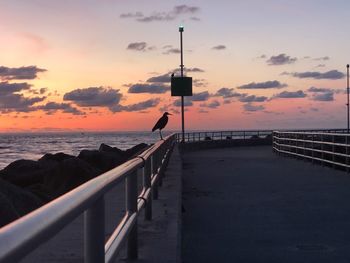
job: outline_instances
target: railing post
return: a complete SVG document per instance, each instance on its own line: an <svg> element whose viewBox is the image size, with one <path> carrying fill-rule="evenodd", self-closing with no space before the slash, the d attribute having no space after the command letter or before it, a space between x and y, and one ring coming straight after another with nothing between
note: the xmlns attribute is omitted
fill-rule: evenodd
<svg viewBox="0 0 350 263"><path fill-rule="evenodd" d="M151 166L152 174L152 178L156 176L157 174L157 159L155 155L158 154L155 152L151 157ZM153 186L152 193L153 199L158 199L158 182L156 181Z"/></svg>
<svg viewBox="0 0 350 263"><path fill-rule="evenodd" d="M325 164L324 159L325 161L324 156L324 135L322 132L321 136L321 140L322 142L321 146L322 154L321 152L321 157L323 161L322 162L322 166L326 165Z"/></svg>
<svg viewBox="0 0 350 263"><path fill-rule="evenodd" d="M348 155L349 157L349 154L348 145L349 147L348 142L348 137L347 135L349 134L346 134L346 142L345 140L346 146L346 157L347 155L346 160L346 166L347 164L346 168L346 172L349 173L350 169L349 168L349 159Z"/></svg>
<svg viewBox="0 0 350 263"><path fill-rule="evenodd" d="M244 130L243 132L243 137L244 141L246 139L246 135Z"/></svg>
<svg viewBox="0 0 350 263"><path fill-rule="evenodd" d="M133 171L126 179L126 210L129 215L131 215L137 212L137 198L138 194L137 189L137 171ZM131 230L127 239L127 255L128 259L137 259L138 255L138 247L137 226L137 219ZM100 261L103 262L105 261Z"/></svg>
<svg viewBox="0 0 350 263"><path fill-rule="evenodd" d="M334 161L335 163L335 137L333 133L332 138L332 144L333 142L332 147L332 154L333 152L332 157L332 159L333 163L332 165L333 169L335 166Z"/></svg>
<svg viewBox="0 0 350 263"><path fill-rule="evenodd" d="M148 159L145 161L145 165L143 169L143 185L145 190L150 189L151 189L151 161L152 160ZM146 203L145 210L145 220L152 220L152 196L150 196L147 201Z"/></svg>
<svg viewBox="0 0 350 263"><path fill-rule="evenodd" d="M311 152L312 156L312 163L314 163L314 134L310 135L312 136L312 148L311 146L312 150L312 154Z"/></svg>
<svg viewBox="0 0 350 263"><path fill-rule="evenodd" d="M84 213L84 247L85 261L83 262L90 263L99 263L105 261L105 253L104 249L105 241L105 218L104 197L102 196L88 209Z"/></svg>

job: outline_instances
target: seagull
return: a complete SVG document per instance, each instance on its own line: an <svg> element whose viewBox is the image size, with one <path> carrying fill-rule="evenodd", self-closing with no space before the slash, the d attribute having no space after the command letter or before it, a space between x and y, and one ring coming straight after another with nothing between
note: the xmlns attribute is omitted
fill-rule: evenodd
<svg viewBox="0 0 350 263"><path fill-rule="evenodd" d="M161 140L163 140L162 134L161 131L166 125L168 121L168 115L173 115L167 112L166 111L163 115L157 122L153 128L152 131L153 132L158 129L159 129L159 133L160 133Z"/></svg>

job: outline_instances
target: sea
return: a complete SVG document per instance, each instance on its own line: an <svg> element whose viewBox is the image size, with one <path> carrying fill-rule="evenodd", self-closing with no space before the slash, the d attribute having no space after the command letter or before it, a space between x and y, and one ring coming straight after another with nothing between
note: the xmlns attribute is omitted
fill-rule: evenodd
<svg viewBox="0 0 350 263"><path fill-rule="evenodd" d="M128 149L140 143L152 144L156 142L160 139L158 131L153 133L148 131L146 132L63 132L55 133L51 132L47 133L12 133L0 134L0 169L4 168L12 162L16 160L22 159L37 160L47 153L56 153L61 152L72 155L77 156L81 150L85 149L90 150L97 150L102 143L124 150ZM172 132L162 132L164 137Z"/></svg>

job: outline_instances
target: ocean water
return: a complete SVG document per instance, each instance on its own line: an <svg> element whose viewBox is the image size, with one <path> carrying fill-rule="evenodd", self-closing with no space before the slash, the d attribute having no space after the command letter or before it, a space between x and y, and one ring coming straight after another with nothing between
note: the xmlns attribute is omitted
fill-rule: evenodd
<svg viewBox="0 0 350 263"><path fill-rule="evenodd" d="M25 159L36 160L43 156L46 153L52 153L52 154L60 152L77 156L81 150L86 149L91 150L98 149L101 143L104 143L113 147L117 147L124 150L132 147L140 143L145 143L149 144L154 143L159 140L159 132L85 132L83 133L14 133L0 134L0 169L2 169L12 162L19 159ZM162 132L163 136L170 134L170 132Z"/></svg>

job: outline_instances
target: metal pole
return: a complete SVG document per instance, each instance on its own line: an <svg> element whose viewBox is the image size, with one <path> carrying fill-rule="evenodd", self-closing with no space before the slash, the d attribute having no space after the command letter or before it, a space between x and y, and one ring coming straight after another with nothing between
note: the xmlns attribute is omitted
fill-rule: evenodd
<svg viewBox="0 0 350 263"><path fill-rule="evenodd" d="M350 129L349 124L349 64L347 64L347 133L349 133L349 127Z"/></svg>
<svg viewBox="0 0 350 263"><path fill-rule="evenodd" d="M183 41L182 34L184 30L185 29L181 26L179 27L180 37L180 41L181 59L181 63L180 67L181 73L181 77L183 77L183 67L184 69L183 60ZM185 140L185 138L184 131L185 131L184 124L184 96L181 96L181 107L182 125L182 142L186 141Z"/></svg>
<svg viewBox="0 0 350 263"><path fill-rule="evenodd" d="M137 174L135 170L134 172L129 175L126 179L126 184L125 182L126 190L126 210L129 215L133 215L132 214L137 212L137 198L138 194L137 189L138 185L137 184ZM126 248L127 246L127 256L129 260L137 259L138 255L138 243L137 224L137 220L130 231L127 241Z"/></svg>
<svg viewBox="0 0 350 263"><path fill-rule="evenodd" d="M105 241L105 218L104 197L102 196L87 210L84 213L84 233L85 231L84 240L84 246L85 262L90 263L96 263L105 261L105 253L104 249Z"/></svg>

